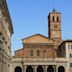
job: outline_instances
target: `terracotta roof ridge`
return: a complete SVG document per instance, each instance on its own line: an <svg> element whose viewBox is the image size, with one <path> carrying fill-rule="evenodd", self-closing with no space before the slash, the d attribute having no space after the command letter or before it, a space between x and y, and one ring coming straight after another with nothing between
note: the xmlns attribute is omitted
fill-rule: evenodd
<svg viewBox="0 0 72 72"><path fill-rule="evenodd" d="M49 38L41 34L37 33L37 34L32 35L28 37L21 39L23 40L29 38L33 36L39 35L46 38Z"/></svg>

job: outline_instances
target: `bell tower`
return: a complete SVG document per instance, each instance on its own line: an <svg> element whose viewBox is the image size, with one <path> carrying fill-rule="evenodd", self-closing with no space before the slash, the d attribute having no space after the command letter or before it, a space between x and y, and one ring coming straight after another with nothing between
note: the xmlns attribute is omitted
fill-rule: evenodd
<svg viewBox="0 0 72 72"><path fill-rule="evenodd" d="M55 42L59 42L57 43L61 42L61 14L60 13L55 11L54 9L52 12L51 11L48 17L48 22L49 34L49 38L55 40Z"/></svg>

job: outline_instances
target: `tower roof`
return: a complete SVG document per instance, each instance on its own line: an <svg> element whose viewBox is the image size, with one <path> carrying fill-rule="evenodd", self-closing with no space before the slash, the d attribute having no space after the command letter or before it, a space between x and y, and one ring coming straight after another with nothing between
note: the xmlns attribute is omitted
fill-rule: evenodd
<svg viewBox="0 0 72 72"><path fill-rule="evenodd" d="M53 12L56 12L56 10L57 9L53 8Z"/></svg>
<svg viewBox="0 0 72 72"><path fill-rule="evenodd" d="M62 13L58 12L54 9L49 13L48 17L52 14L60 14Z"/></svg>

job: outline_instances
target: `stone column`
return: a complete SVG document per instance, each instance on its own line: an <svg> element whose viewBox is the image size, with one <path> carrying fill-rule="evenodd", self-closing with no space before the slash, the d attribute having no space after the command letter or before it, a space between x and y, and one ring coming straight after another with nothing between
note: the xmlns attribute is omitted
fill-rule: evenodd
<svg viewBox="0 0 72 72"><path fill-rule="evenodd" d="M48 66L45 66L45 72L47 72L47 70Z"/></svg>
<svg viewBox="0 0 72 72"><path fill-rule="evenodd" d="M44 72L47 72L47 66L45 66L45 68Z"/></svg>
<svg viewBox="0 0 72 72"><path fill-rule="evenodd" d="M37 72L37 66L34 66L34 72Z"/></svg>
<svg viewBox="0 0 72 72"><path fill-rule="evenodd" d="M23 64L22 72L25 72L25 66Z"/></svg>
<svg viewBox="0 0 72 72"><path fill-rule="evenodd" d="M56 66L56 72L58 72L58 66Z"/></svg>
<svg viewBox="0 0 72 72"><path fill-rule="evenodd" d="M56 72L56 68L55 65L52 65L52 66L54 70L54 72Z"/></svg>
<svg viewBox="0 0 72 72"><path fill-rule="evenodd" d="M27 72L26 71L27 66L23 66L23 72Z"/></svg>

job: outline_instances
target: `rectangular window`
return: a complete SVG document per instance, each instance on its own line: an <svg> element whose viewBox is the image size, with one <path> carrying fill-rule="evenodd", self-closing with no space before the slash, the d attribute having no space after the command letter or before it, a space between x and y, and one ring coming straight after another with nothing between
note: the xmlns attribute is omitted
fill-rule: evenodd
<svg viewBox="0 0 72 72"><path fill-rule="evenodd" d="M68 45L68 49L70 49L70 45Z"/></svg>
<svg viewBox="0 0 72 72"><path fill-rule="evenodd" d="M70 63L70 67L72 67L72 63Z"/></svg>
<svg viewBox="0 0 72 72"><path fill-rule="evenodd" d="M71 44L71 48L72 50L72 46Z"/></svg>
<svg viewBox="0 0 72 72"><path fill-rule="evenodd" d="M72 58L72 54L70 54L70 58Z"/></svg>
<svg viewBox="0 0 72 72"><path fill-rule="evenodd" d="M68 45L68 49L72 49L72 45Z"/></svg>
<svg viewBox="0 0 72 72"><path fill-rule="evenodd" d="M2 35L1 31L0 34L1 35Z"/></svg>
<svg viewBox="0 0 72 72"><path fill-rule="evenodd" d="M2 44L2 41L0 39L0 44Z"/></svg>
<svg viewBox="0 0 72 72"><path fill-rule="evenodd" d="M33 56L33 50L30 51L30 56Z"/></svg>

